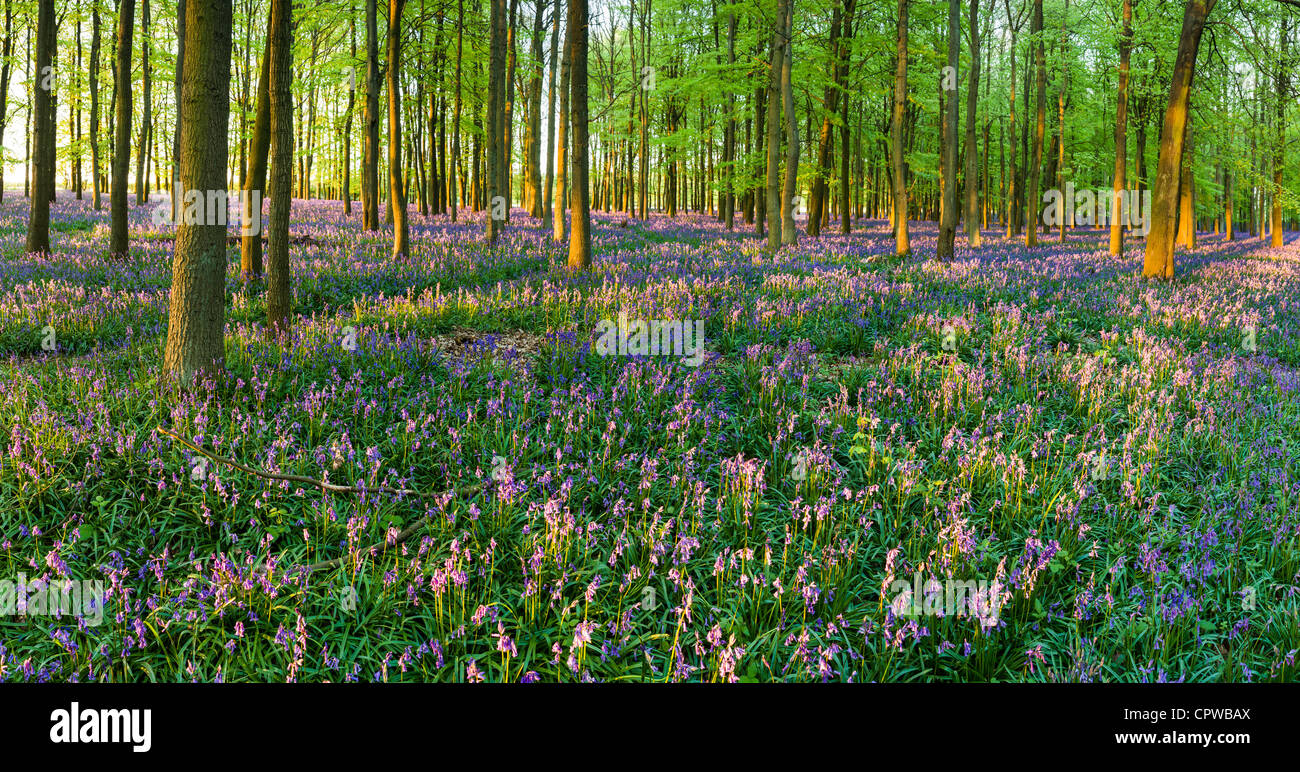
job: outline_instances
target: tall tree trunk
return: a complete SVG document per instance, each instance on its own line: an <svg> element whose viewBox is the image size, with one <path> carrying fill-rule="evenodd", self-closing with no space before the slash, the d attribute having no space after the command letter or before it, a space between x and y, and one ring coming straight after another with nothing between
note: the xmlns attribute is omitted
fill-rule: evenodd
<svg viewBox="0 0 1300 772"><path fill-rule="evenodd" d="M734 231L736 142L735 97L733 90L727 89L727 122L724 140L725 188L723 200L724 223L728 231ZM728 68L735 69L735 42L737 26L737 17L734 9L728 12Z"/></svg>
<svg viewBox="0 0 1300 772"><path fill-rule="evenodd" d="M1282 189L1286 126L1286 108L1290 99L1290 84L1289 71L1292 64L1289 55L1289 21L1287 17L1283 17L1280 35L1278 67L1276 81L1276 116L1272 195L1273 199L1271 237L1271 246L1275 248L1283 246L1284 240L1284 226L1282 220Z"/></svg>
<svg viewBox="0 0 1300 772"><path fill-rule="evenodd" d="M1115 132L1114 136L1115 154L1109 240L1109 254L1120 257L1124 252L1123 238L1123 197L1126 184L1127 152L1127 116L1132 38L1132 0L1123 0L1123 26L1119 46L1120 61Z"/></svg>
<svg viewBox="0 0 1300 772"><path fill-rule="evenodd" d="M54 192L53 150L55 141L55 128L53 94L54 81L52 64L56 38L54 0L38 0L35 63L35 84L33 96L34 110L33 165L31 202L25 250L30 253L48 253L50 249L49 223L50 200Z"/></svg>
<svg viewBox="0 0 1300 772"><path fill-rule="evenodd" d="M12 29L13 15L12 0L4 0L4 35L0 45L0 137L3 137L7 123L7 101L11 71L11 58L13 51L13 38ZM92 45L92 59L97 59L98 23L97 5L93 8L94 24L94 39ZM3 174L5 164L0 161L0 201L3 201L4 179ZM92 103L95 104L95 77L92 72L91 81Z"/></svg>
<svg viewBox="0 0 1300 772"><path fill-rule="evenodd" d="M547 116L545 172L543 187L542 227L546 228L553 218L553 211L555 140L555 114L556 80L559 38L560 0L554 0L554 7L552 11L550 44L549 49L549 76L546 112Z"/></svg>
<svg viewBox="0 0 1300 772"><path fill-rule="evenodd" d="M289 258L289 227L294 173L293 152L293 138L294 108L290 86L292 79L292 0L271 0L272 4L266 56L271 60L267 76L269 82L271 175L268 196L270 201L267 245L266 334L272 338L287 336L291 327L290 316L292 310L291 281Z"/></svg>
<svg viewBox="0 0 1300 772"><path fill-rule="evenodd" d="M851 232L851 219L853 212L850 195L850 96L846 93L841 95L841 117L840 188L841 233L846 235ZM852 24L856 5L855 0L847 0L847 7L842 21L843 31L841 36L842 56L841 62L842 70L842 83L847 84L854 32Z"/></svg>
<svg viewBox="0 0 1300 772"><path fill-rule="evenodd" d="M1032 154L1028 185L1026 236L1026 246L1033 247L1038 245L1039 203L1046 118L1046 78L1045 47L1042 39L1043 25L1042 0L1034 0L1032 30L1036 77L1036 123L1033 138Z"/></svg>
<svg viewBox="0 0 1300 772"><path fill-rule="evenodd" d="M831 175L831 148L833 141L833 118L836 114L842 88L839 38L845 3L841 0L833 5L829 29L828 50L833 62L832 79L825 89L823 97L824 111L819 132L815 174L810 190L807 232L810 237L819 237L822 225L826 199L829 195L829 179Z"/></svg>
<svg viewBox="0 0 1300 772"><path fill-rule="evenodd" d="M452 222L457 222L458 192L457 186L458 180L457 171L460 165L460 150L462 95L462 64L464 15L463 0L457 0L455 91L452 125L452 168L449 177L448 195L450 207L450 218Z"/></svg>
<svg viewBox="0 0 1300 772"><path fill-rule="evenodd" d="M115 97L116 107L110 206L111 231L110 236L110 253L115 257L125 259L128 253L128 230L127 219L128 191L127 182L130 156L131 90L131 59L134 13L134 0L120 0L115 69Z"/></svg>
<svg viewBox="0 0 1300 772"><path fill-rule="evenodd" d="M377 27L377 0L366 0L367 67L366 108L365 113L366 129L362 175L363 197L363 230L376 231L380 228L378 205L378 179L379 109L378 92L380 87L379 78Z"/></svg>
<svg viewBox="0 0 1300 772"><path fill-rule="evenodd" d="M504 175L500 167L505 162L504 133L504 119L506 92L504 81L507 38L506 33L506 0L491 0L489 45L490 59L488 73L486 160L486 202L488 210L486 220L486 239L489 245L496 245L504 219L503 204L508 209L509 201L505 197L502 182Z"/></svg>
<svg viewBox="0 0 1300 772"><path fill-rule="evenodd" d="M947 51L947 70L944 77L953 77L953 88L946 98L943 134L942 204L936 256L941 261L953 260L955 234L958 216L957 201L957 162L959 110L957 92L960 40L960 13L959 0L948 0Z"/></svg>
<svg viewBox="0 0 1300 772"><path fill-rule="evenodd" d="M241 239L241 252L240 256L241 280L246 283L254 281L263 275L262 231L260 222L262 193L265 189L272 128L271 81L270 69L272 61L272 54L268 35L267 46L263 54L258 83L257 104L245 178L242 218L241 222L245 225ZM253 227L254 218L258 220L258 225Z"/></svg>
<svg viewBox="0 0 1300 772"><path fill-rule="evenodd" d="M180 174L179 165L181 153L182 93L184 63L185 9L186 0L178 0L177 9L177 56L173 82L174 100L177 112L172 139L172 181L170 187L170 194L172 202L172 214L173 224L178 224L183 205L183 191L179 184ZM242 154L243 140L241 129L240 143ZM242 123L242 108L241 110L241 127ZM242 222L249 222L246 218Z"/></svg>
<svg viewBox="0 0 1300 772"><path fill-rule="evenodd" d="M143 205L147 202L149 187L147 169L150 139L152 130L152 88L150 50L150 9L149 0L142 0L141 9L141 23L143 107L139 147L136 170L136 182L137 204Z"/></svg>
<svg viewBox="0 0 1300 772"><path fill-rule="evenodd" d="M906 110L908 53L907 49L908 31L907 24L909 0L898 0L896 64L894 83L891 129L891 156L892 196L895 224L896 253L901 256L910 254L910 244L908 228L908 207L904 155L904 122Z"/></svg>
<svg viewBox="0 0 1300 772"><path fill-rule="evenodd" d="M980 72L979 0L970 0L969 11L969 31L971 63L968 85L966 110L967 120L965 135L965 170L964 174L965 196L965 232L969 247L980 247L982 243L979 202L979 155L976 136L978 105L978 91Z"/></svg>
<svg viewBox="0 0 1300 772"><path fill-rule="evenodd" d="M1180 170L1186 126L1189 118L1188 106L1198 50L1205 23L1217 0L1188 0L1185 11L1161 136L1153 194L1150 230L1146 242L1143 271L1144 277L1162 277L1169 280L1174 277L1174 241L1180 179Z"/></svg>
<svg viewBox="0 0 1300 772"><path fill-rule="evenodd" d="M409 251L409 233L406 197L402 176L402 163L401 148L402 136L400 119L402 110L400 77L401 33L401 19L406 0L389 0L389 17L386 41L387 61L389 200L394 230L393 257L405 257Z"/></svg>
<svg viewBox="0 0 1300 772"><path fill-rule="evenodd" d="M569 39L571 97L570 106L573 137L572 150L573 161L572 210L567 266L570 271L586 270L591 265L590 200L588 177L588 86L587 63L588 39L588 0L569 0L569 12L566 35Z"/></svg>
<svg viewBox="0 0 1300 772"><path fill-rule="evenodd" d="M340 149L342 165L342 187L341 194L344 216L350 216L352 212L351 183L351 143L356 91L355 65L350 65L352 76L349 80L349 91L342 139ZM350 62L357 61L355 8L349 0L349 26Z"/></svg>
<svg viewBox="0 0 1300 772"><path fill-rule="evenodd" d="M552 232L553 240L557 243L563 243L566 235L566 198L568 187L568 160L567 156L570 100L571 60L570 49L572 42L569 26L566 22L564 45L561 53L560 78L560 106L558 114L558 125L556 134L555 165L554 219Z"/></svg>
<svg viewBox="0 0 1300 772"><path fill-rule="evenodd" d="M226 0L188 0L186 7L186 37L183 94L180 175L183 188L205 192L224 190L228 155L230 65L232 48L232 5ZM164 370L183 386L195 386L200 379L219 378L224 369L224 284L226 268L226 227L219 223L192 224L182 221L177 230L172 272L167 339L164 354ZM124 153L129 144L120 141L118 152ZM121 88L118 93L129 92L129 88ZM118 60L129 62L129 55ZM132 0L122 0L124 7Z"/></svg>
<svg viewBox="0 0 1300 772"><path fill-rule="evenodd" d="M785 177L781 203L781 245L795 245L799 239L794 218L794 200L798 193L798 173L800 146L797 119L794 108L792 80L792 39L794 0L784 0L786 7L783 37L783 61L781 75L782 108L785 113L787 142Z"/></svg>
<svg viewBox="0 0 1300 772"><path fill-rule="evenodd" d="M769 216L767 249L774 252L780 247L782 240L782 211L780 181L780 163L782 79L782 70L784 66L785 20L790 0L778 0L769 64L767 91L766 135L766 210Z"/></svg>
<svg viewBox="0 0 1300 772"><path fill-rule="evenodd" d="M92 206L95 211L101 210L101 201L102 189L100 172L99 123L100 108L99 103L99 83L101 36L98 0L92 0L92 36L89 79L90 103L90 128L92 195ZM179 152L174 157L179 159ZM177 99L178 109L180 103ZM0 109L1 115L4 109Z"/></svg>

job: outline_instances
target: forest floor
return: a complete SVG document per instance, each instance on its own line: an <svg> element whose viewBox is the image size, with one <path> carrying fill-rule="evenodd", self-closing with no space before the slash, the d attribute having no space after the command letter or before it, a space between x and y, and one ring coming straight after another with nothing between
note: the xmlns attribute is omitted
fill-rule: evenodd
<svg viewBox="0 0 1300 772"><path fill-rule="evenodd" d="M1123 259L1109 257L1099 230L1029 249L994 232L973 252L959 235L955 262L932 263L936 227L913 222L915 257L896 260L887 223L869 220L769 256L749 229L731 234L708 216L654 217L646 224L597 213L590 274L565 273L565 249L518 209L496 249L481 244L482 218L412 217L412 256L395 261L387 232L368 234L334 202L294 202L291 232L310 238L291 247L297 317L290 340L266 340L261 297L240 288L237 247L229 251L226 380L181 396L159 377L171 267L170 233L151 224L151 206L133 207L130 260L107 260L108 216L62 194L52 209L54 255L24 256L26 201L10 192L0 206L0 581L0 680L448 680L1295 681L1300 583L1300 248L1202 234L1173 283L1144 283L1138 239ZM618 318L704 322L705 357L600 355L597 326ZM29 594L36 579L102 582L104 608L79 619L42 613ZM306 483L269 480L197 454L159 429L257 470L363 487L366 493L327 494ZM953 603L966 582L985 603Z"/></svg>

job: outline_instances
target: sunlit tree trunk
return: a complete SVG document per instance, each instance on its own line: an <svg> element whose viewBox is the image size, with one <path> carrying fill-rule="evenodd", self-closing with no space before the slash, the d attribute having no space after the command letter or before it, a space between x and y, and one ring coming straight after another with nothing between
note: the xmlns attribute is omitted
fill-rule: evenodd
<svg viewBox="0 0 1300 772"><path fill-rule="evenodd" d="M1109 254L1117 256L1122 255L1124 250L1123 241L1123 193L1126 183L1127 153L1127 115L1132 37L1132 0L1123 0L1123 26L1119 44L1120 58L1116 121L1114 137L1115 147L1115 158L1113 176L1113 198L1111 205L1109 244Z"/></svg>
<svg viewBox="0 0 1300 772"><path fill-rule="evenodd" d="M572 150L573 159L572 212L567 265L570 271L586 270L591 264L590 213L590 197L588 175L588 85L587 62L588 38L588 11L587 0L569 0L568 19L566 36L569 40L571 98L570 106L573 137Z"/></svg>
<svg viewBox="0 0 1300 772"><path fill-rule="evenodd" d="M263 53L258 84L256 113L250 145L244 191L242 222L249 225L241 237L240 261L242 282L250 282L262 277L263 271L262 236L260 224L254 229L251 225L256 217L260 221L261 216L260 199L265 189L271 137L271 82L270 73L271 55L268 36L268 47ZM255 196L259 205L254 211Z"/></svg>
<svg viewBox="0 0 1300 772"><path fill-rule="evenodd" d="M401 95L401 20L406 0L389 0L389 18L386 41L387 59L388 132L389 201L394 231L394 237L392 254L396 257L405 257L409 251L409 234L406 195L402 177L402 165L401 144L402 140L401 117L402 108Z"/></svg>
<svg viewBox="0 0 1300 772"><path fill-rule="evenodd" d="M1028 185L1026 236L1026 246L1033 247L1038 245L1039 201L1045 129L1046 79L1045 49L1042 41L1043 21L1042 0L1034 0L1032 29L1036 76L1036 124L1034 133Z"/></svg>
<svg viewBox="0 0 1300 772"><path fill-rule="evenodd" d="M1150 232L1147 237L1143 269L1144 277L1174 278L1174 242L1178 201L1180 170L1186 126L1188 122L1188 105L1198 50L1205 23L1217 0L1187 0L1164 120L1153 188Z"/></svg>
<svg viewBox="0 0 1300 772"><path fill-rule="evenodd" d="M377 26L377 0L366 0L367 69L366 82L366 102L365 115L366 129L362 175L363 201L363 229L369 231L379 230L378 195L378 181L379 105L378 101L379 77Z"/></svg>
<svg viewBox="0 0 1300 772"><path fill-rule="evenodd" d="M505 161L503 144L504 140L505 60L506 35L505 24L505 0L491 0L490 23L487 108L486 161L486 197L487 213L485 228L487 244L496 245L503 222L500 201L506 197L501 185L503 174L500 167Z"/></svg>
<svg viewBox="0 0 1300 772"><path fill-rule="evenodd" d="M784 246L797 244L798 236L794 218L794 200L798 192L798 170L800 154L800 143L797 119L794 108L792 78L792 61L793 45L792 40L794 0L784 0L786 8L783 37L783 60L781 76L782 107L786 122L787 146L784 185L781 202L781 242Z"/></svg>
<svg viewBox="0 0 1300 772"><path fill-rule="evenodd" d="M55 43L55 15L54 0L38 0L35 63L35 76L33 96L33 164L31 202L25 248L28 253L48 253L50 249L49 223L50 201L54 193L54 172L52 161L54 156L55 130L52 65Z"/></svg>
<svg viewBox="0 0 1300 772"><path fill-rule="evenodd" d="M959 0L948 0L947 33L947 70L941 73L941 81L951 77L953 81L952 93L947 94L944 109L943 141L942 204L936 254L937 260L946 261L953 259L956 226L958 217L956 181L957 175L957 136L959 117L959 109L956 87L960 47L960 21ZM941 82L941 89L947 90L945 84Z"/></svg>
<svg viewBox="0 0 1300 772"><path fill-rule="evenodd" d="M969 247L979 247L982 243L979 204L979 157L976 134L976 119L978 111L978 89L980 74L979 0L971 0L968 13L971 61L967 94L967 120L965 136L965 231Z"/></svg>
<svg viewBox="0 0 1300 772"><path fill-rule="evenodd" d="M267 56L271 59L268 74L270 93L271 168L269 198L269 217L267 241L267 335L274 337L287 334L290 328L291 290L289 255L289 222L291 207L294 168L293 159L293 104L290 86L292 78L292 28L291 24L292 0L272 0Z"/></svg>
<svg viewBox="0 0 1300 772"><path fill-rule="evenodd" d="M1278 67L1276 81L1277 92L1275 129L1276 135L1274 150L1273 181L1273 197L1271 235L1271 247L1282 247L1284 241L1284 227L1282 221L1282 190L1286 126L1286 108L1290 98L1290 69L1293 64L1288 56L1289 40L1289 21L1284 16L1280 36Z"/></svg>
<svg viewBox="0 0 1300 772"><path fill-rule="evenodd" d="M896 253L900 256L910 254L908 223L908 206L904 157L904 123L907 93L907 77L908 55L907 47L908 33L907 24L909 0L898 0L896 66L894 82L891 133L892 198L895 222Z"/></svg>
<svg viewBox="0 0 1300 772"><path fill-rule="evenodd" d="M186 6L186 36L181 133L180 177L183 189L203 192L225 190L228 149L230 66L232 47L232 6L228 0L188 0ZM224 314L226 259L226 226L219 223L192 224L183 221L177 226L163 370L183 386L192 387L199 379L218 378L224 370Z"/></svg>

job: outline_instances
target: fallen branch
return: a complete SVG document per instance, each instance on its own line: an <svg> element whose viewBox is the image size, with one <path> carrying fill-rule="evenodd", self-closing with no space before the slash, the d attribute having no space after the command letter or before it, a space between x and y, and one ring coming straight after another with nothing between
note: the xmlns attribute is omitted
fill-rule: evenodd
<svg viewBox="0 0 1300 772"><path fill-rule="evenodd" d="M380 492L395 495L413 496L425 500L431 500L450 491L456 497L475 495L487 486L487 480L455 488L434 495L410 489L403 489L380 486L372 488L334 484L306 476L282 474L262 471L245 465L232 459L214 453L198 446L163 427L158 425L157 431L195 452L205 457L258 477L269 480L293 482L314 486L327 493L349 493L356 494ZM399 532L390 544L388 540L372 545L364 551L368 553L374 549L401 544L423 529L428 523L422 518ZM311 572L342 566L343 557L302 566L298 566L294 570ZM253 570L258 571L264 567L264 561Z"/></svg>

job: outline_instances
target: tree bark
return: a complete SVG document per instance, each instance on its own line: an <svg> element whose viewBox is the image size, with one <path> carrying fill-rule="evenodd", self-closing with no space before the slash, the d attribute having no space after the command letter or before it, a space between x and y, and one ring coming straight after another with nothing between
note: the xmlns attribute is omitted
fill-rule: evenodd
<svg viewBox="0 0 1300 772"><path fill-rule="evenodd" d="M1036 76L1036 122L1033 140L1031 163L1028 185L1026 234L1026 246L1033 247L1038 245L1039 202L1046 117L1046 76L1045 47L1042 40L1043 24L1042 0L1034 0L1034 6L1032 26Z"/></svg>
<svg viewBox="0 0 1300 772"><path fill-rule="evenodd" d="M124 259L128 253L127 207L129 194L127 184L130 157L131 91L131 57L134 14L134 0L121 0L119 6L118 35L115 69L115 95L116 109L112 175L110 199L110 252L114 257Z"/></svg>
<svg viewBox="0 0 1300 772"><path fill-rule="evenodd" d="M567 266L570 271L587 270L591 264L590 213L590 197L588 181L588 88L587 65L588 33L588 0L569 0L569 12L566 35L570 40L570 81L571 91L570 104L573 139L572 153L573 159L572 212Z"/></svg>
<svg viewBox="0 0 1300 772"><path fill-rule="evenodd" d="M898 0L896 63L894 83L891 129L891 153L892 199L896 245L896 254L902 256L910 254L910 244L908 228L908 197L905 176L904 147L904 123L906 107L908 54L907 47L908 33L907 24L909 0Z"/></svg>
<svg viewBox="0 0 1300 772"><path fill-rule="evenodd" d="M50 249L49 223L50 201L54 193L54 172L52 161L54 156L55 128L53 97L53 74L52 65L55 43L55 19L54 0L38 0L35 63L35 76L33 94L33 159L32 188L26 244L27 253L48 253Z"/></svg>
<svg viewBox="0 0 1300 772"><path fill-rule="evenodd" d="M1188 0L1186 7L1164 120L1152 196L1151 226L1146 242L1143 270L1144 277L1174 279L1174 243L1181 163L1185 130L1188 120L1188 105L1199 45L1206 20L1218 0Z"/></svg>
<svg viewBox="0 0 1300 772"><path fill-rule="evenodd" d="M389 16L386 40L387 63L388 121L388 135L389 202L394 230L393 256L400 258L407 256L409 249L409 233L406 195L403 183L401 145L402 139L401 120L401 22L406 0L389 0Z"/></svg>
<svg viewBox="0 0 1300 772"><path fill-rule="evenodd" d="M272 53L269 47L270 35L263 53L258 84L258 99L248 157L247 172L245 178L242 223L251 224L256 217L260 222L261 214L260 201L266 186L268 159L271 141L271 82L270 69ZM247 227L241 238L241 252L240 256L241 280L246 283L256 280L263 275L262 233L259 221L257 229ZM252 209L254 193L258 202L257 210Z"/></svg>
<svg viewBox="0 0 1300 772"><path fill-rule="evenodd" d="M1109 254L1120 257L1124 252L1123 237L1123 197L1126 184L1127 152L1127 116L1132 38L1132 0L1123 0L1123 25L1119 46L1120 61L1115 132L1114 136L1115 154L1109 240Z"/></svg>
<svg viewBox="0 0 1300 772"><path fill-rule="evenodd" d="M561 244L566 238L566 198L568 187L568 135L570 99L571 64L570 47L572 43L569 26L566 22L564 45L561 53L560 78L560 103L556 136L555 165L554 218L552 233L553 241Z"/></svg>
<svg viewBox="0 0 1300 772"><path fill-rule="evenodd" d="M292 307L289 255L289 221L291 208L294 169L293 158L293 104L290 86L292 79L292 0L272 0L271 15L266 56L270 59L268 74L269 87L271 172L270 179L267 248L267 336L273 338L286 337L291 327L290 318Z"/></svg>
<svg viewBox="0 0 1300 772"><path fill-rule="evenodd" d="M377 0L366 0L367 67L366 106L365 113L366 129L362 175L363 197L363 230L374 231L379 230L378 185L379 104L378 100L379 78L377 27Z"/></svg>
<svg viewBox="0 0 1300 772"><path fill-rule="evenodd" d="M943 133L942 205L936 255L941 262L953 260L955 235L958 217L957 200L957 163L959 108L957 89L960 46L960 15L959 0L948 0L947 39L947 70L942 77L953 77L954 83L953 92L946 97Z"/></svg>
<svg viewBox="0 0 1300 772"><path fill-rule="evenodd" d="M965 230L968 245L973 248L980 247L982 243L979 202L979 156L976 134L976 127L978 108L978 91L980 72L979 0L970 0L969 11L971 66L969 76L966 107L967 117L965 136L965 170L964 174L965 196Z"/></svg>
<svg viewBox="0 0 1300 772"><path fill-rule="evenodd" d="M207 194L225 188L228 147L230 65L232 45L232 5L224 0L188 0L186 7L186 40L182 108L180 176L183 188ZM196 386L201 379L219 378L224 370L224 314L226 258L226 230L224 222L187 223L183 218L176 233L164 370L185 388ZM121 142L116 150L123 154L129 145ZM129 87L119 89L119 94L129 93ZM118 62L129 62L129 54Z"/></svg>

